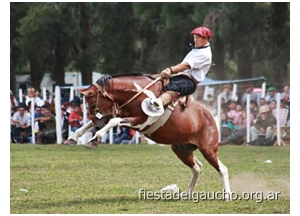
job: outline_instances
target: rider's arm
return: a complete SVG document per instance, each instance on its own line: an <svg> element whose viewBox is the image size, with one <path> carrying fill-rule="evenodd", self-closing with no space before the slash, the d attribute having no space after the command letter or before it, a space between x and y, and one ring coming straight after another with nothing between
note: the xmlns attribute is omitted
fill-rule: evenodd
<svg viewBox="0 0 300 216"><path fill-rule="evenodd" d="M183 62L183 63L178 64L174 66L164 69L160 74L162 78L166 78L167 77L171 74L175 74L179 72L181 72L185 70L190 68L190 65L187 63Z"/></svg>
<svg viewBox="0 0 300 216"><path fill-rule="evenodd" d="M173 72L174 74L180 72L181 72L185 70L190 68L190 65L189 64L184 62L185 63L181 63L176 65L169 68L172 74Z"/></svg>

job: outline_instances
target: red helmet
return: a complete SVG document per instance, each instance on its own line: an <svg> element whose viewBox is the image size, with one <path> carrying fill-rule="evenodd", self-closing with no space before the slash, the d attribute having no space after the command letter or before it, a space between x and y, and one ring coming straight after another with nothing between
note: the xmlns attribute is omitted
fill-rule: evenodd
<svg viewBox="0 0 300 216"><path fill-rule="evenodd" d="M208 28L204 27L198 27L191 31L191 34L195 34L208 39L212 37L212 33L211 32Z"/></svg>

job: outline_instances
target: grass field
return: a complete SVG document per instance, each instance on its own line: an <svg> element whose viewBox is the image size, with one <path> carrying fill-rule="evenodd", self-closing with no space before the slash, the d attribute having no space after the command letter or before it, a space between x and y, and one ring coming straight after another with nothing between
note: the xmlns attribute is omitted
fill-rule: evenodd
<svg viewBox="0 0 300 216"><path fill-rule="evenodd" d="M183 200L173 199L147 200L139 198L139 189L155 192L170 184L177 184L181 192L187 188L191 175L190 169L181 162L171 150L169 146L150 145L146 144L132 145L101 145L95 150L88 149L81 145L73 147L62 145L28 145L10 144L10 214L17 214L116 214L158 213L179 214L183 213L190 214L218 214L257 213L272 214L277 213L290 214L290 147L258 147L234 146L230 145L219 147L219 159L228 167L231 187L240 197L245 192L258 192L266 197L268 192L278 192L278 199L263 199L259 203L259 199L244 199L227 202L219 200ZM204 159L199 151L195 151L195 155L204 165L202 173L195 187L195 192L202 193L222 191L223 187L219 175L209 163ZM270 159L273 163L263 163Z"/></svg>

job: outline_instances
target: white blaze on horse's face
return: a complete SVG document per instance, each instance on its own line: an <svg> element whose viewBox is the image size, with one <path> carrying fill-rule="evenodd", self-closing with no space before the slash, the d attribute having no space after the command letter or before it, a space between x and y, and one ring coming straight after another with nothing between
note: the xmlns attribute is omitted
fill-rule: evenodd
<svg viewBox="0 0 300 216"><path fill-rule="evenodd" d="M140 86L135 82L134 81L134 86L135 86L138 92L143 90L143 93L147 95L149 98L154 99L156 98L153 92L149 90L145 89L144 91L143 88Z"/></svg>

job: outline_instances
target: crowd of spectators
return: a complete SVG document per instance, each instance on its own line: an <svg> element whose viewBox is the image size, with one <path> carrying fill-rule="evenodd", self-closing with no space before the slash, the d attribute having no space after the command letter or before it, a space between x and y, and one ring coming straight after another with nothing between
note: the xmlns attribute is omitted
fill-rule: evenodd
<svg viewBox="0 0 300 216"><path fill-rule="evenodd" d="M27 94L23 96L21 102L17 100L13 92L10 90L10 113L11 119L10 123L11 131L11 143L28 143L32 142L32 122L31 103L34 102L34 133L36 144L51 144L56 143L57 138L56 135L56 117L54 99L55 95L50 94L49 90L46 90L46 99L45 101L41 95L41 91L31 87L27 89ZM75 96L73 101L69 101L69 93L61 99L61 112L57 115L61 116L62 140L65 141L68 137L70 132L74 132L90 120L88 111L87 113L86 122L84 122L83 113L83 104L79 97ZM114 139L114 144L131 144L135 142L134 131L127 128L122 127L120 128L115 128ZM108 143L107 135L99 142L104 143ZM90 132L95 133L92 129Z"/></svg>
<svg viewBox="0 0 300 216"><path fill-rule="evenodd" d="M240 100L234 100L232 97L232 90L230 85L227 84L223 86L223 92L221 92L221 140L220 145L224 145L229 143L240 144L246 144L246 128L247 124L246 111L246 100L248 93L250 96L250 126L251 142L254 142L258 137L263 135L267 139L272 138L274 134L270 128L276 124L275 112L276 110L276 99L275 101L276 88L272 86L267 89L266 97L260 98L253 91L253 86L247 84L244 88L244 92ZM11 143L30 143L32 135L31 122L31 103L34 102L34 112L35 130L34 132L36 143L41 144L56 143L56 128L54 102L55 95L46 90L46 101L41 95L41 91L30 87L27 91L27 95L23 95L21 102L17 100L13 92L10 90L11 139ZM58 114L61 116L62 135L63 141L67 139L70 131L74 132L84 124L83 119L83 105L79 97L74 97L73 101L69 102L69 96L62 97L61 113ZM135 143L135 135L134 131L124 127L115 127L113 134L113 142L116 144L130 144ZM281 94L281 103L279 107L290 110L290 95L289 86L285 85ZM108 132L99 142L104 144L108 142ZM89 121L89 114L87 113L86 119ZM288 115L288 125L290 115ZM94 134L93 130L90 131Z"/></svg>
<svg viewBox="0 0 300 216"><path fill-rule="evenodd" d="M41 95L41 91L31 87L27 89L27 94L23 94L21 99L17 100L13 92L10 90L10 97L11 135L11 143L28 143L32 142L32 137L34 132L35 139L37 144L45 144L56 143L56 115L54 107L54 93L52 96L49 91L50 90L46 90L46 94L45 101ZM70 110L66 110L65 104L61 104L61 113L58 114L61 116L62 136L63 140L67 139L69 131L69 118ZM32 115L34 115L34 131L32 131ZM31 103L34 103L34 113L31 113Z"/></svg>
<svg viewBox="0 0 300 216"><path fill-rule="evenodd" d="M267 89L267 93L265 97L261 98L253 91L253 86L247 84L244 88L245 91L240 101L231 99L226 102L225 97L222 101L221 110L221 138L220 145L224 145L230 143L234 144L253 145L257 142L258 138L263 137L265 143L272 143L276 137L275 138L272 128L277 124L276 111L277 104L275 96L276 94L276 87L271 86ZM290 97L289 86L285 84L283 91L280 95L280 109L290 109ZM248 144L246 137L247 131L246 100L248 95L250 95L250 141ZM223 87L230 90L227 90L227 95L231 95L231 88L227 85ZM287 126L289 126L289 114L286 121L287 122ZM221 98L225 95L222 91Z"/></svg>

